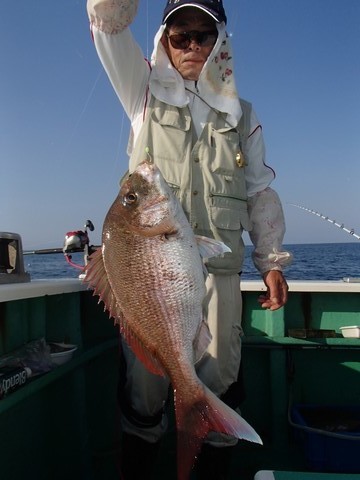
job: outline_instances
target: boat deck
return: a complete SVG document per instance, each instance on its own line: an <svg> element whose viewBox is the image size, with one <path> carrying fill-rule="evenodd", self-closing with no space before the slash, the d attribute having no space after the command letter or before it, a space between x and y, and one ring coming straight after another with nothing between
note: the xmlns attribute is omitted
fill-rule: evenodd
<svg viewBox="0 0 360 480"><path fill-rule="evenodd" d="M119 359L118 354L118 332L91 292L78 280L61 279L0 286L0 355L10 352L28 341L42 337L50 341L67 341L79 347L71 361L32 381L0 401L0 441L2 478L16 480L30 477L38 480L59 479L110 480L119 478L117 470L120 443L119 414L116 398ZM259 470L276 470L274 480L306 480L295 473L310 470L306 457L296 440L287 415L291 406L299 403L326 405L359 405L360 391L360 339L341 338L339 327L360 324L360 284L343 282L290 282L289 302L282 310L271 312L262 310L257 301L258 294L265 288L262 282L244 281L242 285L244 302L243 315L243 367L246 398L242 406L242 414L263 438L264 447L239 441L232 466L231 479L252 480ZM172 423L162 449L162 456L154 479L175 480L175 429ZM335 329L336 338L293 338L288 335L290 329ZM312 475L308 480L353 480L360 477L360 467L353 477ZM295 472L286 475L280 471Z"/></svg>

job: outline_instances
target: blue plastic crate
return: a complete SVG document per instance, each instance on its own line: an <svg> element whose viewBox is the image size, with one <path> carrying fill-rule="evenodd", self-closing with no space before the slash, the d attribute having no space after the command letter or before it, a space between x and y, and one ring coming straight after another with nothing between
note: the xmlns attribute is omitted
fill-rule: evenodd
<svg viewBox="0 0 360 480"><path fill-rule="evenodd" d="M360 407L327 406L298 404L292 407L290 417L290 424L294 427L296 439L301 442L305 450L305 454L308 468L315 471L346 473L360 473Z"/></svg>

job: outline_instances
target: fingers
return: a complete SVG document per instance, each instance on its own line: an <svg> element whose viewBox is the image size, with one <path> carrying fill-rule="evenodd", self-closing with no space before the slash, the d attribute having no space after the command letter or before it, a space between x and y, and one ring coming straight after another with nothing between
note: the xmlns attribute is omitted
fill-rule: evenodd
<svg viewBox="0 0 360 480"><path fill-rule="evenodd" d="M285 279L280 271L269 271L264 276L264 281L267 287L267 294L259 296L258 300L261 305L264 309L276 310L284 306L287 301L288 297L288 287L287 283Z"/></svg>
<svg viewBox="0 0 360 480"><path fill-rule="evenodd" d="M285 302L285 301L280 300L276 297L271 297L265 296L261 295L263 296L259 296L258 300L261 305L264 309L276 310L284 306Z"/></svg>

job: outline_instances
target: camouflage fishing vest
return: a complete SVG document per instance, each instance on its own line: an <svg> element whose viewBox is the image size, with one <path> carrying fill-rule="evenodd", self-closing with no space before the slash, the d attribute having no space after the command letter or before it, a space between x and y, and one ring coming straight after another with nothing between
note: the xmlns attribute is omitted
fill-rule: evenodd
<svg viewBox="0 0 360 480"><path fill-rule="evenodd" d="M207 122L199 138L197 138L188 107L180 108L168 105L152 97L146 112L144 123L130 158L129 171L133 171L139 163L145 159L147 147L154 162L160 169L165 179L179 199L195 234L211 237L222 241L231 248L232 253L227 253L221 258L210 259L206 264L209 272L221 274L235 274L241 271L244 252L244 245L241 237L243 229L250 230L250 223L247 208L247 196L244 173L246 160L242 153L244 143L249 135L251 105L241 99L243 115L240 123L237 128L229 127L221 114L211 111Z"/></svg>

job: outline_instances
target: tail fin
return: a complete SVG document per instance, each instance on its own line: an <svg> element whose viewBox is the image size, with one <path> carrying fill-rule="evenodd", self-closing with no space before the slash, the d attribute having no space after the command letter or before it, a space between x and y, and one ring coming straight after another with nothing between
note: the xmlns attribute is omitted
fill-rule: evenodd
<svg viewBox="0 0 360 480"><path fill-rule="evenodd" d="M188 480L197 455L201 448L202 441L210 431L214 431L227 434L237 438L257 443L262 444L261 438L249 424L239 415L213 394L206 386L202 385L202 395L198 397L196 402L188 406L177 389L175 393L175 401L176 417L178 437L177 453L178 473L178 480Z"/></svg>

